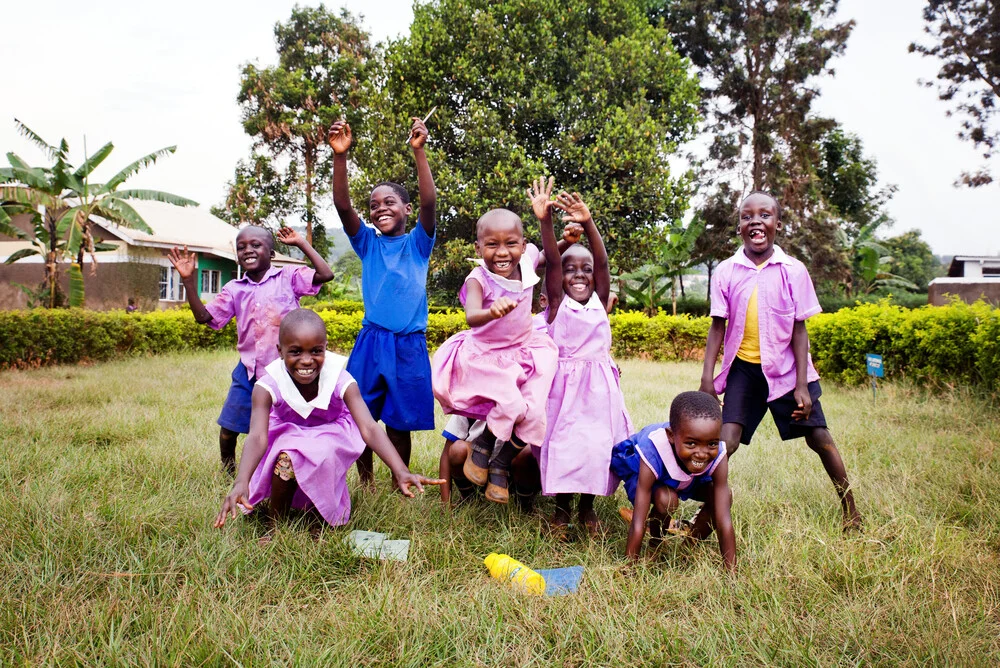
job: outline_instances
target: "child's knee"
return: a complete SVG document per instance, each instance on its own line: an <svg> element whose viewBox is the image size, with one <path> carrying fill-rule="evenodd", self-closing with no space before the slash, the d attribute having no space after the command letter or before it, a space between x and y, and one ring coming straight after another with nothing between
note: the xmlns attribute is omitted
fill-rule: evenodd
<svg viewBox="0 0 1000 668"><path fill-rule="evenodd" d="M836 446L831 434L827 428L823 427L816 427L805 438L808 447L818 454L822 455L828 452L837 450Z"/></svg>
<svg viewBox="0 0 1000 668"><path fill-rule="evenodd" d="M469 443L463 440L450 441L447 447L447 454L449 462L452 466L454 475L455 467L461 467L464 463L468 455L469 449Z"/></svg>
<svg viewBox="0 0 1000 668"><path fill-rule="evenodd" d="M674 512L679 504L679 499L676 493L668 487L657 487L653 492L653 504L655 512L663 516L670 515Z"/></svg>

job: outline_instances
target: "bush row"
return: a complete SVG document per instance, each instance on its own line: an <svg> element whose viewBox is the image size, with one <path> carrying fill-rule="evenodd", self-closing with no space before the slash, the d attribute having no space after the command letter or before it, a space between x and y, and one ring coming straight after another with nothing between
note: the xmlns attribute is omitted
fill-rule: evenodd
<svg viewBox="0 0 1000 668"><path fill-rule="evenodd" d="M813 358L820 373L828 379L850 384L866 381L865 353L883 354L886 377L906 377L920 383L956 383L983 387L992 392L1000 392L1000 311L980 302L972 305L956 302L944 307L925 306L911 310L885 301L818 315L808 321ZM26 311L0 311L0 369L107 360L127 356L235 346L235 329L232 324L217 332L195 322L189 309L126 315L123 311L100 312L75 309L37 309ZM701 358L711 319L659 314L652 318L638 312L623 312L612 315L613 356L620 358L642 358L656 360L696 360ZM319 311L327 326L331 348L345 353L350 350L363 320L363 312L329 309ZM428 347L434 351L446 338L466 327L464 314L457 310L429 315Z"/></svg>

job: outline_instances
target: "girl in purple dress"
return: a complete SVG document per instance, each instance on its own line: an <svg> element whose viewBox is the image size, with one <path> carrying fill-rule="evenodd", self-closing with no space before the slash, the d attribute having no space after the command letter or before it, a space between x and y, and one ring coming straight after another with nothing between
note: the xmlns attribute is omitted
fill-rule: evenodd
<svg viewBox="0 0 1000 668"><path fill-rule="evenodd" d="M405 496L412 497L411 485L423 492L423 484L443 484L442 480L430 480L410 472L383 431L372 418L353 378L344 370L348 358L326 353L327 335L323 320L313 311L299 309L289 313L281 322L278 343L281 358L266 366L266 375L257 382L253 392L250 431L232 490L225 499L215 522L216 528L222 528L228 516L236 517L238 507L250 512L256 503L270 497L268 520L272 530L276 520L287 515L290 507L316 511L331 526L344 525L350 517L350 497L346 482L347 471L368 445L391 469L395 484Z"/></svg>
<svg viewBox="0 0 1000 668"><path fill-rule="evenodd" d="M560 193L554 202L550 200L554 180L539 178L528 193L540 225L545 256L549 333L559 349L559 360L547 403L547 432L538 454L543 494L556 496L556 509L551 522L554 529L561 531L569 524L574 496L579 493L578 518L592 536L598 531L598 519L593 507L595 495L612 495L619 481L610 471L611 452L615 444L628 436L632 428L619 384L618 372L610 357L611 333L607 312L611 282L606 250L599 232L587 206L578 193ZM564 219L583 225L591 251L576 243L560 255L556 242L551 213L553 206L564 211Z"/></svg>
<svg viewBox="0 0 1000 668"><path fill-rule="evenodd" d="M445 341L434 355L432 362L432 382L434 394L445 413L486 421L487 428L471 445L463 469L464 477L476 485L486 485L486 497L493 502L508 503L508 480L511 463L526 444L539 445L545 437L545 404L555 371L558 352L550 337L532 327L532 293L539 280L536 270L540 254L534 244L525 244L521 219L509 210L493 209L478 220L476 248L479 264L468 276L459 294L470 329L461 331ZM498 440L504 444L493 453Z"/></svg>

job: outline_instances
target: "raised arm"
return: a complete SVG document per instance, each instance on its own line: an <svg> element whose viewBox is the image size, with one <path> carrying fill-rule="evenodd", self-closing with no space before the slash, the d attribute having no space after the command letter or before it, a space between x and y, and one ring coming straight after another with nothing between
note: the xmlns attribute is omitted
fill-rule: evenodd
<svg viewBox="0 0 1000 668"><path fill-rule="evenodd" d="M428 131L423 121L417 117L412 117L413 122L409 142L414 154L417 170L419 198L419 221L427 235L433 237L435 233L436 221L436 190L432 174L427 159L424 147L428 137Z"/></svg>
<svg viewBox="0 0 1000 668"><path fill-rule="evenodd" d="M717 397L714 386L714 372L717 359L722 346L726 330L727 322L725 318L713 316L707 338L702 377L699 390Z"/></svg>
<svg viewBox="0 0 1000 668"><path fill-rule="evenodd" d="M282 227L276 235L279 241L287 245L299 248L312 265L315 270L315 274L313 278L313 285L319 285L328 282L334 278L334 273L324 258L309 244L308 240L303 237L293 229L286 227Z"/></svg>
<svg viewBox="0 0 1000 668"><path fill-rule="evenodd" d="M592 215L579 193L575 192L571 195L562 191L556 198L556 206L565 212L564 220L582 225L584 232L587 236L591 252L594 258L594 274L595 290L602 304L606 309L610 295L611 282L607 251Z"/></svg>
<svg viewBox="0 0 1000 668"><path fill-rule="evenodd" d="M534 214L539 221L544 258L546 296L548 300L549 323L553 320L560 306L563 296L563 279L561 254L555 234L551 214L553 203L550 198L555 177L549 177L547 183L544 177L538 177L527 191Z"/></svg>
<svg viewBox="0 0 1000 668"><path fill-rule="evenodd" d="M639 468L639 473L634 503L632 521L629 528L626 550L626 556L634 560L639 557L643 539L646 531L646 524L651 503L652 489L656 479L655 474L644 462L640 461Z"/></svg>
<svg viewBox="0 0 1000 668"><path fill-rule="evenodd" d="M713 494L713 522L724 564L727 570L732 571L736 570L736 558L735 537L731 517L731 505L732 497L728 483L728 457L723 459L712 474Z"/></svg>
<svg viewBox="0 0 1000 668"><path fill-rule="evenodd" d="M188 251L187 245L182 252L176 247L172 248L168 255L169 260L180 276L184 285L187 299L195 319L199 324L206 324L212 321L213 317L207 310L198 293L196 271L196 254Z"/></svg>
<svg viewBox="0 0 1000 668"><path fill-rule="evenodd" d="M258 384L253 391L250 430L240 458L239 469L231 491L224 500L214 524L215 528L222 528L228 516L235 520L238 515L238 505L248 510L252 510L249 500L249 482L268 446L268 435L269 417L272 404L271 394L262 386Z"/></svg>
<svg viewBox="0 0 1000 668"><path fill-rule="evenodd" d="M374 421L361 395L356 383L352 383L347 389L344 395L344 401L366 444L389 467L396 485L404 496L413 497L414 493L409 490L411 485L422 493L424 484L442 485L446 481L439 479L428 479L423 476L411 473L390 441L385 431Z"/></svg>
<svg viewBox="0 0 1000 668"><path fill-rule="evenodd" d="M350 198L347 164L347 154L352 142L352 134L349 124L342 120L332 124L328 136L328 142L334 152L332 184L333 188L334 204L343 225L345 233L350 237L354 236L360 230L361 224L360 220L352 206Z"/></svg>

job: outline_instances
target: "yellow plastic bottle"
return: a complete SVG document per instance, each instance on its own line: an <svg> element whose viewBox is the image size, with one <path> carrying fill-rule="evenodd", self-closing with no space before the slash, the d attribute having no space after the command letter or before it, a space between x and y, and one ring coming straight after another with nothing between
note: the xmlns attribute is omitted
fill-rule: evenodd
<svg viewBox="0 0 1000 668"><path fill-rule="evenodd" d="M545 582L544 577L517 560L505 554L492 553L484 559L484 563L488 569L492 577L501 581L507 581L514 587L533 595L543 595L545 590Z"/></svg>

